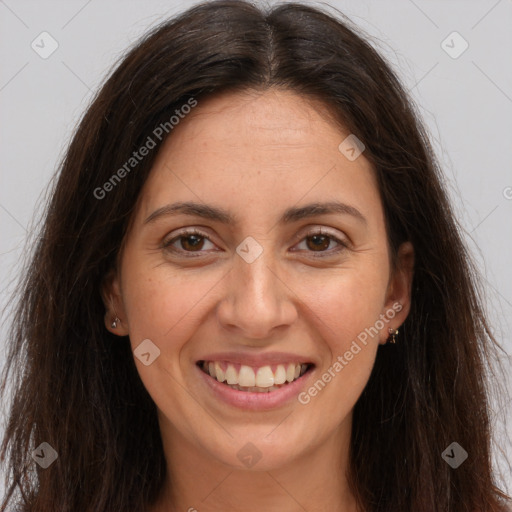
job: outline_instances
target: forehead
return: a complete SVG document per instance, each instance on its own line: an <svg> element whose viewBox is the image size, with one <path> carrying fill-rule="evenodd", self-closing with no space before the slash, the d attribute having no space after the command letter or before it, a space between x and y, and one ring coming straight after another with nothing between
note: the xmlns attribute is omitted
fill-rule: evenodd
<svg viewBox="0 0 512 512"><path fill-rule="evenodd" d="M188 139L194 139L196 151L213 150L217 144L222 143L223 148L245 153L268 151L278 153L281 148L300 150L307 147L326 148L333 143L330 136L334 135L335 141L342 135L342 130L334 122L334 118L329 117L329 108L318 100L299 95L291 91L280 89L269 89L264 91L251 90L236 92L223 92L201 102L180 124L169 139L167 146L175 151Z"/></svg>
<svg viewBox="0 0 512 512"><path fill-rule="evenodd" d="M379 201L375 177L371 165L362 155L352 162L339 151L339 144L350 134L339 126L329 115L328 108L322 103L289 91L271 89L266 91L250 91L223 93L200 102L173 130L161 149L143 191L141 204L143 215L171 200L187 201L191 199L232 205L236 209L247 211L253 208L253 212L281 208L284 203L297 203L303 197L313 201L343 198L354 201Z"/></svg>

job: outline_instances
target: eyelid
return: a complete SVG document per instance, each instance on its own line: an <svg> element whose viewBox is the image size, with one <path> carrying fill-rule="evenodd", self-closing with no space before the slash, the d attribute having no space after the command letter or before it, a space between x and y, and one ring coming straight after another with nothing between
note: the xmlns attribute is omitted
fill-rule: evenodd
<svg viewBox="0 0 512 512"><path fill-rule="evenodd" d="M211 236L197 228L193 227L188 227L182 229L165 236L161 244L161 248L166 249L171 245L171 243L182 237L196 235L206 239L212 243L214 243ZM186 252L188 251L180 251L178 250L174 252ZM199 254L206 251L198 251L198 255ZM193 254L193 252L187 252L189 254Z"/></svg>
<svg viewBox="0 0 512 512"><path fill-rule="evenodd" d="M338 254L344 250L350 249L352 245L350 239L346 236L341 236L336 233L334 233L327 228L320 226L310 227L306 232L302 231L300 232L294 237L295 243L301 242L310 236L319 235L327 236L331 240L337 243L339 247L325 251L306 251L314 258L326 258L338 255ZM292 252L300 252L300 250L292 250Z"/></svg>
<svg viewBox="0 0 512 512"><path fill-rule="evenodd" d="M345 235L340 235L332 231L328 228L321 226L314 226L309 228L306 232L301 231L296 235L295 239L297 239L300 241L305 237L314 235L316 234L325 235L337 240L341 243L349 243L348 237ZM346 241L342 240L342 238L346 238Z"/></svg>

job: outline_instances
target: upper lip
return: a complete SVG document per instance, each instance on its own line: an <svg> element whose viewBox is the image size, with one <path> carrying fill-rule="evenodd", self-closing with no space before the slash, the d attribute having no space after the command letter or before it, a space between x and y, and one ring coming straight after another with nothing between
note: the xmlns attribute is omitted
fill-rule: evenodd
<svg viewBox="0 0 512 512"><path fill-rule="evenodd" d="M296 354L281 352L277 352L254 354L245 354L237 352L219 352L206 355L197 361L198 364L201 361L215 362L216 361L225 361L231 363L244 365L248 366L259 367L270 365L293 363L300 364L314 364L309 357Z"/></svg>

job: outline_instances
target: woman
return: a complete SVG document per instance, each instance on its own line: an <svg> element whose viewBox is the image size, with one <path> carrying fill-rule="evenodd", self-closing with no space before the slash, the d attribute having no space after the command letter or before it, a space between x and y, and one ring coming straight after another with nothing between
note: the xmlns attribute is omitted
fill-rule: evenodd
<svg viewBox="0 0 512 512"><path fill-rule="evenodd" d="M99 92L81 122L63 162L32 263L24 281L13 328L9 361L17 386L3 445L12 483L1 510L16 504L22 511L316 511L504 511L506 496L496 486L491 468L488 393L483 366L495 348L476 290L475 276L448 203L439 170L425 134L400 83L380 56L347 23L318 10L292 3L266 12L241 0L202 3L151 32L126 56Z"/></svg>

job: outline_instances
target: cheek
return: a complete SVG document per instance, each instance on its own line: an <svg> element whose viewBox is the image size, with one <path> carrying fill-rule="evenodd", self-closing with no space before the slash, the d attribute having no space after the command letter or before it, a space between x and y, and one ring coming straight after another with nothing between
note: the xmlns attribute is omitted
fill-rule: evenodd
<svg viewBox="0 0 512 512"><path fill-rule="evenodd" d="M381 314L384 301L384 284L373 275L366 274L368 279L349 277L331 280L322 284L321 293L312 291L310 296L305 296L305 301L315 315L310 313L309 319L315 318L315 329L319 337L318 347L323 346L325 357L311 385L299 396L299 402L319 417L324 417L325 411L329 410L331 422L324 422L321 427L327 433L332 423L340 424L347 418L360 396L369 379L374 363L378 346L379 336L375 326Z"/></svg>
<svg viewBox="0 0 512 512"><path fill-rule="evenodd" d="M143 262L136 271L136 263L125 268L123 289L125 312L129 320L130 336L133 342L139 339L149 338L169 349L169 340L178 340L183 339L188 326L193 325L201 310L201 302L214 292L215 285L221 276L216 273L199 273L192 270L176 270L168 265L161 264L154 268L145 268Z"/></svg>
<svg viewBox="0 0 512 512"><path fill-rule="evenodd" d="M383 311L385 301L387 280L385 270L374 266L367 266L363 271L345 268L336 273L321 279L313 277L301 287L301 299L307 307L304 314L308 314L308 318L316 321L316 329L327 344L334 357L345 352L350 346L352 341L358 338L364 339L364 334L370 330L372 334L367 336L367 344L378 342L378 337L373 329Z"/></svg>
<svg viewBox="0 0 512 512"><path fill-rule="evenodd" d="M161 265L149 268L143 261L137 268L136 262L131 261L123 268L123 292L125 312L129 320L130 340L138 373L146 389L156 404L165 409L169 407L178 412L178 416L185 414L184 405L187 397L182 394L182 386L177 383L183 381L183 361L186 357L187 342L193 335L204 313L203 306L207 301L220 277L204 274L200 276L192 272L176 271L167 265ZM148 338L159 350L158 356L147 366L137 359L137 347Z"/></svg>

